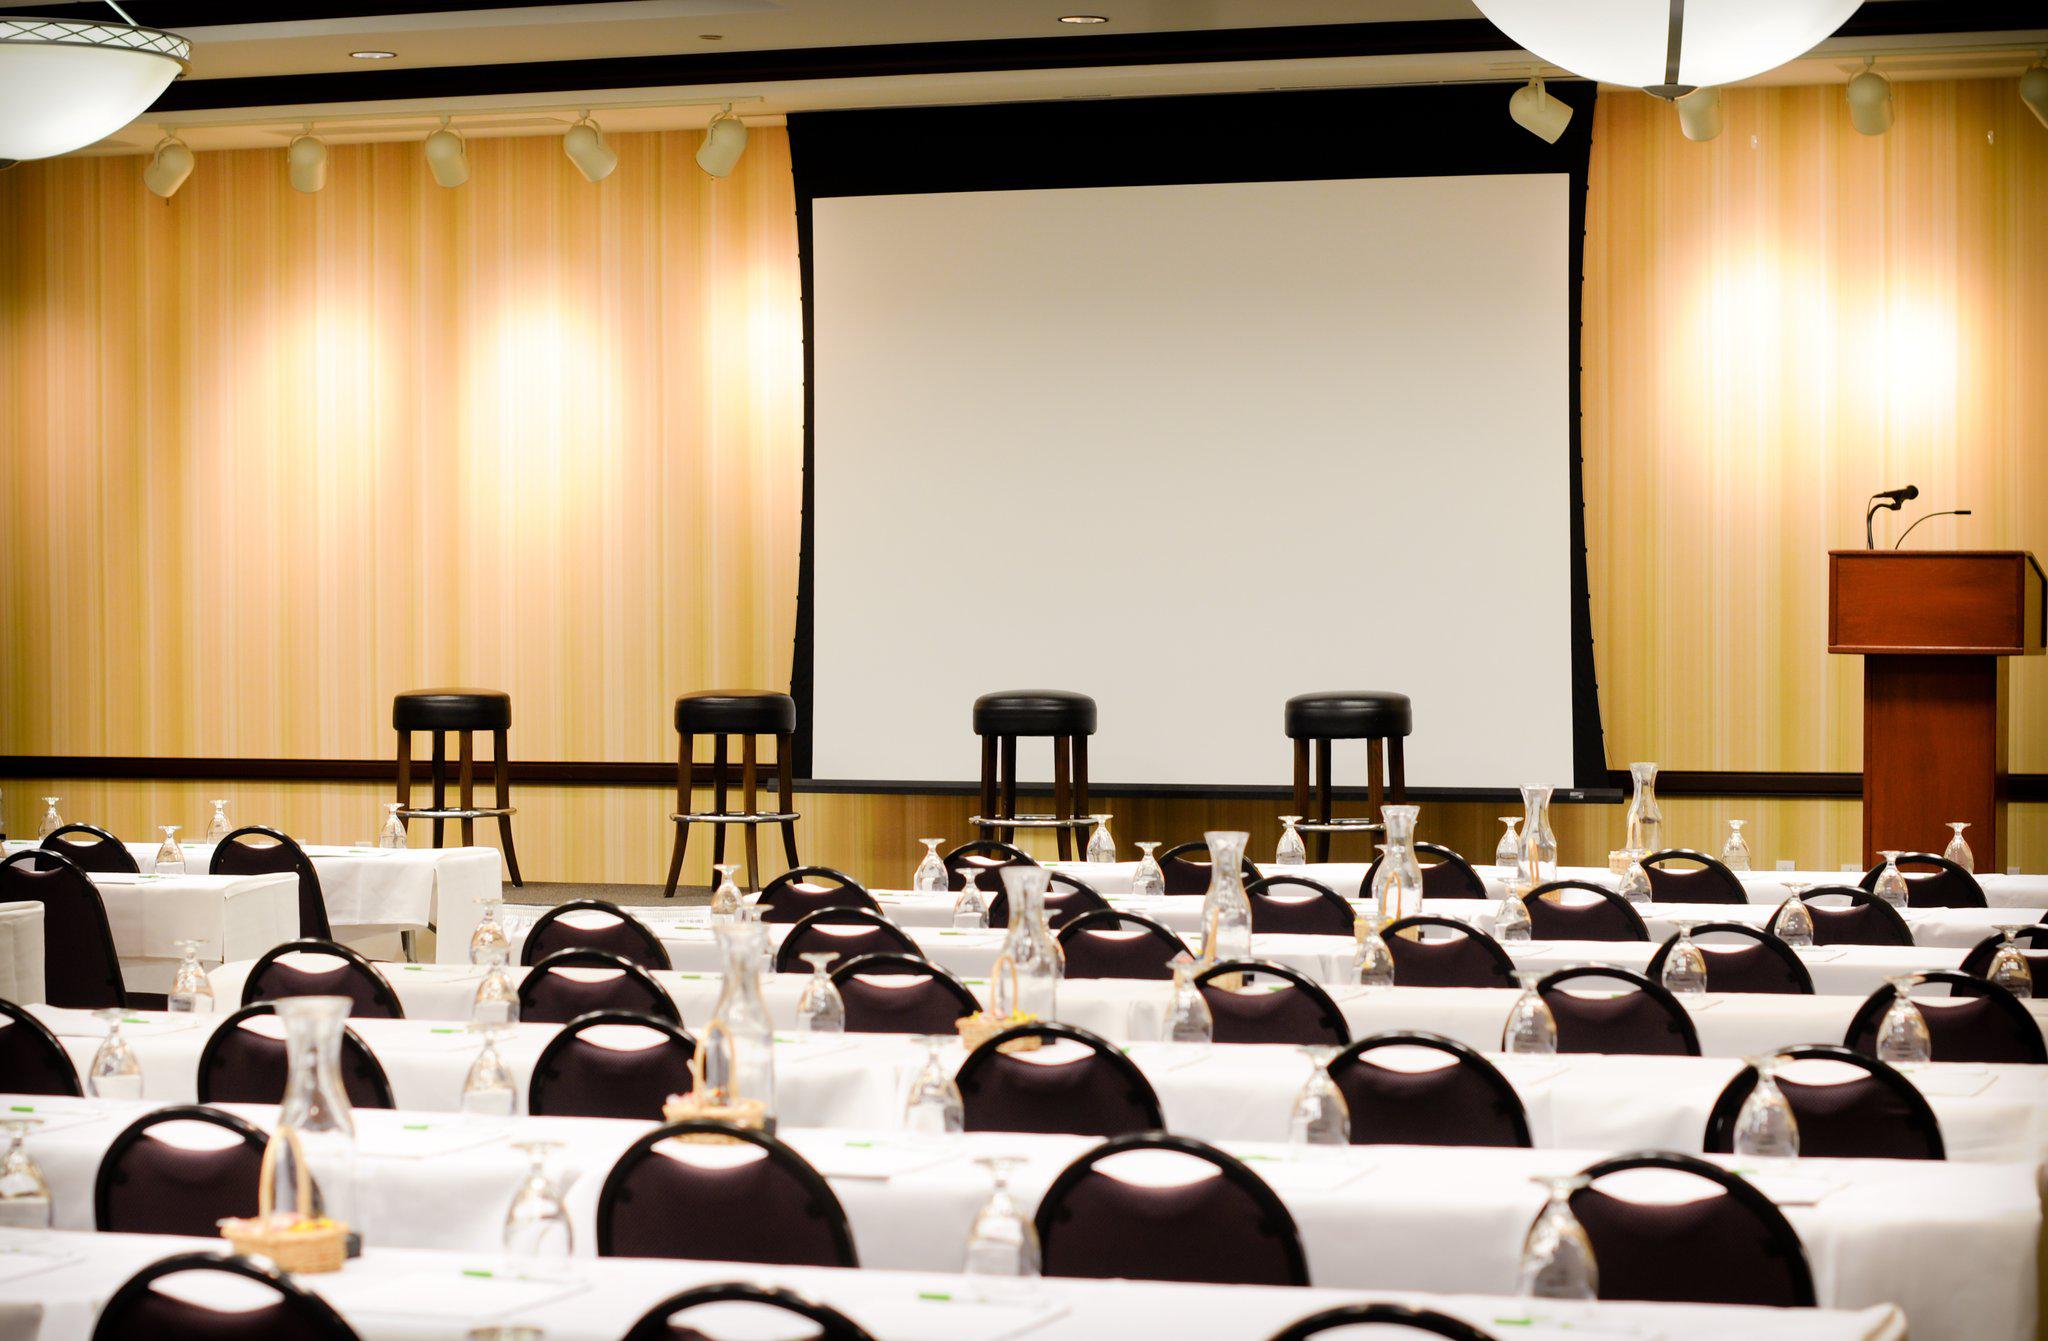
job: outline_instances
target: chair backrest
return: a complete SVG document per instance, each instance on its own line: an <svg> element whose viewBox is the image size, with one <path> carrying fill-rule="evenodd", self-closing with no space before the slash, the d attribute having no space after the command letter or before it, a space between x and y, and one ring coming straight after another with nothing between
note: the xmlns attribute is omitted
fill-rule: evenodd
<svg viewBox="0 0 2048 1341"><path fill-rule="evenodd" d="M1681 1002L1659 983L1624 969L1595 965L1569 967L1547 975L1537 988L1556 1021L1559 1053L1603 1053L1701 1056L1696 1029ZM1624 984L1627 989L1616 994L1582 995L1569 988L1600 982Z"/></svg>
<svg viewBox="0 0 2048 1341"><path fill-rule="evenodd" d="M648 1014L682 1024L681 1014L673 999L646 969L616 954L594 949L570 949L555 952L528 969L518 988L519 1019L523 1022L566 1023L593 1011L618 1010Z"/></svg>
<svg viewBox="0 0 2048 1341"><path fill-rule="evenodd" d="M1253 934L1281 933L1339 935L1351 936L1356 916L1349 902L1327 885L1305 876L1278 874L1248 881L1245 888L1251 906Z"/></svg>
<svg viewBox="0 0 2048 1341"><path fill-rule="evenodd" d="M2021 954L2028 964L2036 997L2048 997L2048 924L2036 923L2021 930L2014 939L2021 948ZM1973 946L1962 961L1960 971L1975 977L1988 977L1993 959L2004 940L2003 934L1994 933Z"/></svg>
<svg viewBox="0 0 2048 1341"><path fill-rule="evenodd" d="M942 860L948 874L948 888L955 893L965 887L963 872L972 871L977 875L977 885L987 898L1002 890L1001 881L995 872L1006 866L1030 866L1040 864L1027 853L1013 845L990 839L978 839L961 845L948 852Z"/></svg>
<svg viewBox="0 0 2048 1341"><path fill-rule="evenodd" d="M1435 1311L1388 1303L1360 1303L1335 1306L1300 1319L1274 1334L1268 1341L1310 1341L1327 1333L1361 1326L1405 1329L1454 1341L1497 1341L1492 1335L1463 1320Z"/></svg>
<svg viewBox="0 0 2048 1341"><path fill-rule="evenodd" d="M1779 1208L1745 1179L1695 1156L1645 1151L1601 1160L1582 1171L1595 1182L1571 1194L1570 1209L1588 1234L1597 1264L1600 1299L1812 1307L1816 1302L1812 1276L1799 1238ZM1598 1183L1643 1168L1689 1174L1712 1185L1699 1200L1628 1201Z"/></svg>
<svg viewBox="0 0 2048 1341"><path fill-rule="evenodd" d="M1929 971L1912 975L1920 983L1948 986L1949 999L1913 998L1928 1026L1932 1059L1939 1062L2048 1064L2048 1044L2044 1044L2042 1029L2024 1004L2006 989L1983 979L1951 971ZM1858 1008L1846 1032L1843 1046L1870 1056L1876 1056L1876 1038L1884 1014L1896 996L1891 986L1879 988Z"/></svg>
<svg viewBox="0 0 2048 1341"><path fill-rule="evenodd" d="M214 1030L201 1051L196 1071L196 1094L201 1104L234 1103L278 1104L283 1098L289 1066L283 1031L271 1002L248 1005L226 1017ZM339 1062L344 1090L354 1108L396 1108L390 1083L380 1063L353 1029L344 1029Z"/></svg>
<svg viewBox="0 0 2048 1341"><path fill-rule="evenodd" d="M1030 1024L1002 1031L972 1051L955 1075L965 1106L966 1131L1001 1131L1108 1136L1164 1129L1164 1122L1156 1093L1134 1063L1121 1051L1090 1031L1061 1024Z"/></svg>
<svg viewBox="0 0 2048 1341"><path fill-rule="evenodd" d="M846 1032L903 1033L938 1035L953 1035L959 1017L976 1013L982 1008L972 992L948 971L920 957L907 954L878 953L835 964L830 975L845 1004Z"/></svg>
<svg viewBox="0 0 2048 1341"><path fill-rule="evenodd" d="M0 1078L0 1088L16 1093L83 1098L83 1090L77 1070L57 1036L33 1014L12 1002L0 1000Z"/></svg>
<svg viewBox="0 0 2048 1341"><path fill-rule="evenodd" d="M1070 877L1061 880L1063 873L1055 872L1043 897L1049 925L1055 930L1061 929L1074 919L1088 913L1109 910L1110 906L1102 896L1081 882ZM994 894L988 901L988 920L991 927L1008 927L1010 923L1010 902L1007 889Z"/></svg>
<svg viewBox="0 0 2048 1341"><path fill-rule="evenodd" d="M816 1330L807 1334L815 1341L873 1341L872 1335L837 1310L781 1287L764 1286L746 1282L729 1282L700 1285L670 1296L650 1308L626 1333L622 1341L691 1341L703 1335L680 1321L671 1321L683 1312L707 1305L752 1305L804 1319Z"/></svg>
<svg viewBox="0 0 2048 1341"><path fill-rule="evenodd" d="M143 1268L119 1287L102 1311L92 1333L92 1341L357 1341L357 1335L328 1302L258 1259L213 1252L188 1252L165 1257ZM232 1276L268 1289L276 1298L257 1307L217 1308L154 1287L171 1276Z"/></svg>
<svg viewBox="0 0 2048 1341"><path fill-rule="evenodd" d="M1446 845L1416 841L1414 848L1421 867L1424 897L1430 899L1483 899L1489 896L1484 880L1461 854ZM1382 854L1370 864L1361 886L1362 893L1370 892L1373 879L1383 860Z"/></svg>
<svg viewBox="0 0 2048 1341"><path fill-rule="evenodd" d="M1541 883L1529 892L1524 901L1530 917L1532 940L1649 941L1648 929L1638 910L1617 892L1583 880L1568 879Z"/></svg>
<svg viewBox="0 0 2048 1341"><path fill-rule="evenodd" d="M1715 857L1694 849L1674 848L1656 851L1642 858L1641 863L1650 883L1652 902L1660 903L1715 904L1744 904L1748 902L1747 892L1732 870ZM1684 863L1675 868L1671 863Z"/></svg>
<svg viewBox="0 0 2048 1341"><path fill-rule="evenodd" d="M1206 1143L1161 1132L1110 1138L1066 1166L1042 1197L1036 1219L1045 1276L1140 1279L1228 1284L1308 1285L1306 1260L1295 1223L1278 1196L1241 1161ZM1156 1162L1158 1151L1181 1155L1210 1166L1187 1182L1134 1181L1101 1166L1106 1160L1141 1154Z"/></svg>
<svg viewBox="0 0 2048 1341"><path fill-rule="evenodd" d="M1516 984L1514 964L1503 948L1487 933L1465 922L1434 915L1418 915L1394 920L1381 928L1381 936L1393 959L1396 985L1419 987L1513 988Z"/></svg>
<svg viewBox="0 0 2048 1341"><path fill-rule="evenodd" d="M351 1018L403 1019L403 1008L393 987L360 951L327 939L299 939L276 945L257 959L244 982L242 1005L286 997L312 995L343 996L351 1001Z"/></svg>
<svg viewBox="0 0 2048 1341"><path fill-rule="evenodd" d="M801 957L807 953L831 952L839 955L833 966L873 953L892 953L923 957L917 942L879 911L858 907L834 907L808 914L793 926L776 951L773 963L776 973L806 973L811 970Z"/></svg>
<svg viewBox="0 0 2048 1341"><path fill-rule="evenodd" d="M1802 895L1814 923L1814 941L1816 945L1857 945L1912 946L1915 942L1911 930L1898 910L1868 891L1849 886L1834 885L1813 888ZM1844 904L1824 903L1819 900L1846 899Z"/></svg>
<svg viewBox="0 0 2048 1341"><path fill-rule="evenodd" d="M853 1267L858 1265L852 1234L843 1208L823 1177L793 1149L766 1133L721 1122L699 1120L663 1125L636 1140L613 1165L599 1192L596 1211L596 1247L599 1255L733 1261L783 1265Z"/></svg>
<svg viewBox="0 0 2048 1341"><path fill-rule="evenodd" d="M1770 994L1813 994L1815 989L1809 970L1793 949L1773 933L1748 924L1732 922L1709 922L1696 925L1691 936L1702 953L1707 970L1707 989L1714 992ZM1647 978L1662 982L1661 973L1678 936L1674 934L1657 949L1644 972ZM1733 945L1705 937L1731 938L1742 943Z"/></svg>
<svg viewBox="0 0 2048 1341"><path fill-rule="evenodd" d="M1897 860L1907 884L1907 906L1914 907L1982 908L1988 905L1983 890L1973 874L1947 858L1934 853L1914 852L1902 854ZM1866 872L1860 883L1864 890L1873 890L1885 866L1880 861Z"/></svg>
<svg viewBox="0 0 2048 1341"><path fill-rule="evenodd" d="M299 881L299 936L308 938L329 939L332 933L319 877L311 859L293 839L278 830L261 826L246 826L232 831L216 844L209 860L209 874L220 875L295 874Z"/></svg>
<svg viewBox="0 0 2048 1341"><path fill-rule="evenodd" d="M1067 921L1057 934L1065 959L1064 978L1171 979L1171 961L1188 950L1181 938L1155 920L1106 908L1083 913Z"/></svg>
<svg viewBox="0 0 2048 1341"><path fill-rule="evenodd" d="M828 908L863 908L879 912L879 904L867 890L851 877L833 868L822 866L801 866L785 872L771 880L762 890L757 902L762 921L769 923L793 923L812 913Z"/></svg>
<svg viewBox="0 0 2048 1341"><path fill-rule="evenodd" d="M122 842L108 831L89 824L69 822L41 838L39 849L64 856L81 870L91 873L138 874L139 868L133 856Z"/></svg>
<svg viewBox="0 0 2048 1341"><path fill-rule="evenodd" d="M531 966L555 952L567 949L594 949L607 951L649 970L670 970L671 958L652 929L616 905L601 899L569 899L545 911L531 926L521 948L520 964Z"/></svg>
<svg viewBox="0 0 2048 1341"><path fill-rule="evenodd" d="M668 1095L690 1092L693 1082L689 1068L697 1044L673 1021L648 1014L622 1011L595 1011L571 1021L550 1039L536 1060L528 1089L527 1112L533 1116L563 1116L658 1120Z"/></svg>
<svg viewBox="0 0 2048 1341"><path fill-rule="evenodd" d="M1533 1145L1525 1108L1511 1082L1491 1063L1469 1046L1439 1034L1416 1031L1396 1031L1374 1035L1351 1045L1330 1062L1327 1070L1349 1106L1352 1144L1440 1145L1526 1147ZM1424 1067L1394 1066L1391 1061L1417 1058L1417 1049L1435 1054ZM1404 1056L1390 1050L1408 1050Z"/></svg>
<svg viewBox="0 0 2048 1341"><path fill-rule="evenodd" d="M95 1228L102 1232L165 1234L216 1237L220 1218L253 1216L258 1208L258 1187L267 1136L244 1118L205 1106L177 1105L143 1114L115 1137L99 1165L94 1188Z"/></svg>
<svg viewBox="0 0 2048 1341"><path fill-rule="evenodd" d="M1212 1039L1218 1043L1279 1043L1343 1046L1351 1041L1343 1015L1326 990L1302 974L1283 965L1267 961L1243 960L1219 962L1197 975L1194 982L1212 1013ZM1224 984L1241 975L1280 980L1281 985L1251 983L1245 991Z"/></svg>
<svg viewBox="0 0 2048 1341"><path fill-rule="evenodd" d="M44 965L46 994L50 1005L82 1009L124 1007L128 1004L122 971L102 898L85 871L58 852L31 848L0 860L0 902L28 901L41 904L44 912Z"/></svg>
<svg viewBox="0 0 2048 1341"><path fill-rule="evenodd" d="M1157 856L1163 874L1165 894L1173 895L1201 894L1206 892L1211 881L1212 867L1207 844L1201 841L1191 841L1176 844ZM1248 882L1260 878L1260 872L1248 857L1241 857L1242 880Z"/></svg>
<svg viewBox="0 0 2048 1341"><path fill-rule="evenodd" d="M1851 1158L1945 1159L1945 1147L1938 1120L1925 1096L1906 1077L1886 1063L1846 1048L1822 1045L1805 1045L1780 1049L1780 1056L1797 1061L1827 1061L1861 1073L1830 1083L1779 1076L1776 1082L1794 1113L1802 1157ZM1702 1145L1707 1153L1732 1153L1734 1128L1743 1105L1755 1088L1758 1073L1746 1066L1725 1087L1710 1110Z"/></svg>

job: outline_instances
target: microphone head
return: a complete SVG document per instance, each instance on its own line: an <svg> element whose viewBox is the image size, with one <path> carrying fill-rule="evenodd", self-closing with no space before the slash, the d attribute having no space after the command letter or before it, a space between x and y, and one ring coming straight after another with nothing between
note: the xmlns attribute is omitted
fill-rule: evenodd
<svg viewBox="0 0 2048 1341"><path fill-rule="evenodd" d="M1918 498L1919 492L1916 485L1908 485L1896 493L1901 501L1910 501Z"/></svg>

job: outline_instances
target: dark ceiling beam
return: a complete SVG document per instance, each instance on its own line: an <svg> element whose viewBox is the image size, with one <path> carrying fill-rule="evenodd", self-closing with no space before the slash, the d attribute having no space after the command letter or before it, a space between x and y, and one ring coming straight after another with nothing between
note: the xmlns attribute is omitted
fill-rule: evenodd
<svg viewBox="0 0 2048 1341"><path fill-rule="evenodd" d="M354 102L418 102L437 98L508 96L622 89L1151 65L1373 57L1512 50L1516 47L1487 20L1472 19L1137 33L1071 34L1015 39L715 52L420 68L375 69L175 82L155 104L154 113ZM1866 37L2006 31L2042 25L2042 0L1887 0L1863 5L1840 31L1841 36Z"/></svg>

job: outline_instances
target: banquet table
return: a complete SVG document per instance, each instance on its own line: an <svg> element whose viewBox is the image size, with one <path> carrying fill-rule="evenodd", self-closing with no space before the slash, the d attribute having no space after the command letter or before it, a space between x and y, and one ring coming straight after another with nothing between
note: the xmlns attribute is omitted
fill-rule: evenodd
<svg viewBox="0 0 2048 1341"><path fill-rule="evenodd" d="M1581 1055L1529 1058L1497 1055L1498 1039L1480 1046L1518 1089L1538 1146L1613 1148L1644 1146L1699 1151L1712 1102L1742 1065L1738 1059ZM1159 1096L1169 1129L1208 1139L1281 1140L1308 1064L1296 1048L1274 1045L1204 1045L1141 1041L1123 1045ZM791 1031L778 1046L778 1109L783 1121L798 1127L887 1127L899 1123L905 1094L927 1055L919 1039L898 1035L800 1036ZM1953 1159L2048 1161L2048 1067L1940 1063L1912 1076L1935 1109ZM384 1067L399 1107L420 1112L455 1112L478 1042L457 1023L410 1019L351 1023ZM143 1067L145 1098L160 1102L193 1102L197 1057L216 1019L193 1022L152 1013L123 1028ZM498 1046L523 1100L536 1059L558 1026L524 1023ZM98 1046L103 1026L80 1012L37 1011L56 1028L82 1074ZM716 985L678 994L697 1030L708 1020ZM769 998L779 1020L793 1016L794 984ZM943 1064L956 1068L965 1052L954 1042L941 1050Z"/></svg>
<svg viewBox="0 0 2048 1341"><path fill-rule="evenodd" d="M1821 1304L1838 1309L1897 1303L1915 1337L1966 1337L2019 1341L2034 1333L2042 1211L2038 1164L1810 1160L1782 1172L1715 1156L1743 1173L1784 1209L1806 1248ZM1382 1146L1326 1150L1267 1143L1226 1142L1282 1198L1303 1237L1312 1283L1328 1287L1494 1294L1512 1291L1522 1237L1543 1201L1534 1177L1570 1173L1601 1157L1594 1151ZM405 1114L359 1115L358 1204L362 1231L371 1245L488 1251L522 1170L509 1139L560 1140L549 1169L564 1189L580 1254L593 1254L596 1199L606 1170L651 1124L602 1119L418 1120ZM862 1266L892 1270L955 1270L989 1181L973 1157L1000 1154L1022 1160L1010 1182L1021 1205L1032 1208L1060 1169L1097 1143L1093 1138L1005 1133L912 1136L893 1130L802 1128L784 1130L785 1140L826 1177L847 1212ZM58 1190L62 1225L80 1225L95 1155L120 1127L111 1114L94 1130L83 1124L31 1137L30 1149ZM239 1110L262 1126L270 1113L253 1107Z"/></svg>
<svg viewBox="0 0 2048 1341"><path fill-rule="evenodd" d="M45 971L45 911L40 901L0 902L0 998L22 1004L40 1002L46 998Z"/></svg>
<svg viewBox="0 0 2048 1341"><path fill-rule="evenodd" d="M163 992L169 988L183 953L177 942L197 940L199 959L208 965L250 958L298 935L298 881L293 875L221 876L200 875L166 876L92 873L90 877L103 902L126 986L130 991Z"/></svg>
<svg viewBox="0 0 2048 1341"><path fill-rule="evenodd" d="M1046 1278L1023 1286L942 1273L852 1270L626 1258L579 1258L519 1277L498 1254L373 1246L338 1273L297 1278L336 1307L363 1341L452 1338L474 1325L530 1325L551 1341L614 1341L658 1301L691 1286L737 1280L781 1286L840 1309L880 1341L990 1341L1027 1335L1037 1341L1092 1341L1119 1335L1171 1336L1189 1341L1263 1341L1298 1317L1367 1297L1355 1291ZM1714 1341L1738 1335L1753 1341L1905 1341L1905 1321L1895 1307L1790 1311L1708 1305L1541 1302L1499 1297L1373 1291L1369 1298L1445 1311L1490 1331L1548 1341L1571 1336L1656 1337L1674 1341ZM0 1325L10 1310L42 1310L40 1341L88 1341L98 1310L124 1280L146 1265L176 1252L215 1249L217 1241L157 1236L0 1231L0 1252L16 1269L0 1278Z"/></svg>
<svg viewBox="0 0 2048 1341"><path fill-rule="evenodd" d="M317 871L331 926L346 939L383 931L443 927L443 939L453 933L464 950L477 917L478 900L496 896L502 886L501 857L496 849L487 847L381 849L367 845L301 844ZM188 873L202 877L211 859L211 844L182 844ZM157 844L124 843L145 876L154 873ZM8 842L8 853L34 847L33 842ZM295 909L291 928L281 940L298 934Z"/></svg>
<svg viewBox="0 0 2048 1341"><path fill-rule="evenodd" d="M1788 885L1855 885L1862 879L1863 869L1830 872L1765 870L1736 873L1752 903L1775 905L1789 895ZM1979 873L1975 876L1992 908L2048 909L2048 874L2016 873ZM1295 866L1255 863L1263 875L1296 874L1315 879L1347 897L1359 896L1369 863L1330 863ZM1048 868L1067 872L1103 894L1129 894L1137 864L1134 860L1114 863L1061 862L1046 862ZM1616 882L1606 867L1560 866L1558 878L1587 880L1611 886ZM1473 861L1475 871L1486 883L1490 897L1499 897L1506 889L1498 867L1491 862ZM992 882L983 882L992 891Z"/></svg>

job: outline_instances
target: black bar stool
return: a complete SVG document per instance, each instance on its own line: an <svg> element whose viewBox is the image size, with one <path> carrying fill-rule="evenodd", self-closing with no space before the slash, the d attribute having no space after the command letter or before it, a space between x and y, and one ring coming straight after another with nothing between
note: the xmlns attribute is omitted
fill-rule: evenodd
<svg viewBox="0 0 2048 1341"><path fill-rule="evenodd" d="M1380 691L1327 691L1296 695L1286 702L1284 722L1286 735L1294 741L1294 809L1308 819L1296 828L1315 837L1315 861L1328 861L1332 833L1380 831L1378 818L1383 803L1405 801L1404 738L1412 732L1411 700L1404 694ZM1333 819L1332 741L1364 738L1368 743L1368 819ZM1313 745L1316 782L1311 810L1311 749Z"/></svg>
<svg viewBox="0 0 2048 1341"><path fill-rule="evenodd" d="M1092 823L1088 813L1087 738L1097 730L1097 705L1091 696L1070 691L1028 690L992 693L978 697L973 706L973 728L981 740L981 813L969 821L983 831L993 831L1005 843L1013 842L1017 827L1056 829L1060 859L1085 849L1085 832ZM1054 768L1053 812L1048 815L1019 815L1016 811L1016 746L1018 737L1051 737Z"/></svg>
<svg viewBox="0 0 2048 1341"><path fill-rule="evenodd" d="M393 726L397 734L397 798L401 820L432 819L434 848L443 847L446 821L460 820L463 846L474 846L474 824L477 819L495 817L499 823L503 853L513 885L522 885L510 822L516 808L510 804L507 738L510 721L510 696L502 691L473 689L428 689L403 692L394 697ZM414 731L432 732L432 808L412 808L411 736ZM493 770L497 805L481 808L474 803L475 762L473 732L491 731L494 743ZM458 732L457 806L447 805L446 736Z"/></svg>
<svg viewBox="0 0 2048 1341"><path fill-rule="evenodd" d="M700 691L677 698L674 718L679 736L677 787L676 836L664 896L673 898L678 885L691 823L714 825L714 864L723 864L727 825L744 825L747 872L750 887L760 889L758 861L758 825L772 823L781 825L789 868L799 866L794 824L800 815L793 810L793 766L792 739L796 724L795 702L789 695L764 691ZM691 794L695 739L699 734L713 737L714 808L712 812L692 813ZM774 736L779 809L768 813L758 810L758 775L757 736ZM728 811L728 742L733 735L741 738L743 811Z"/></svg>

